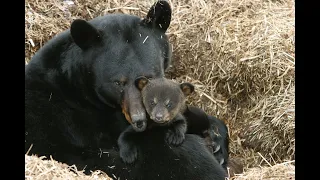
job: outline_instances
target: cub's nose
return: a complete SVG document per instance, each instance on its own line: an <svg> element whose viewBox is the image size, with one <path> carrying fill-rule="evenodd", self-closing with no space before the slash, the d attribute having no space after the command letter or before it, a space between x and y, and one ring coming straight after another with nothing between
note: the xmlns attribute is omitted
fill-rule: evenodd
<svg viewBox="0 0 320 180"><path fill-rule="evenodd" d="M155 116L155 121L160 122L164 121L163 120L163 114L159 113L158 112Z"/></svg>

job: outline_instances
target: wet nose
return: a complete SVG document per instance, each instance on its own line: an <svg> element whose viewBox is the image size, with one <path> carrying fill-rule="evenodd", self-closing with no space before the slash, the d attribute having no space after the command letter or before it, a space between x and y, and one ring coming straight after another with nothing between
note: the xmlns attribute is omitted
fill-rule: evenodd
<svg viewBox="0 0 320 180"><path fill-rule="evenodd" d="M158 112L155 116L155 120L158 121L162 121L163 119L163 115L159 113Z"/></svg>
<svg viewBox="0 0 320 180"><path fill-rule="evenodd" d="M140 120L136 122L133 122L132 125L133 129L137 132L141 132L145 130L147 125L147 124L146 120Z"/></svg>
<svg viewBox="0 0 320 180"><path fill-rule="evenodd" d="M139 121L137 122L137 126L140 130L143 126L143 122L142 121Z"/></svg>

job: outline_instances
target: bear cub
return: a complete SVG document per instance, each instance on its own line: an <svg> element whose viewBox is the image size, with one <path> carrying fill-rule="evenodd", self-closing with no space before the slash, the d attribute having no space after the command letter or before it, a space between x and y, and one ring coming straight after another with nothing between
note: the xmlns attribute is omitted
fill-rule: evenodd
<svg viewBox="0 0 320 180"><path fill-rule="evenodd" d="M169 127L165 137L166 141L169 145L173 145L178 146L183 142L185 138L185 134L187 130L187 123L185 117L181 114L185 111L186 105L185 106L186 97L191 94L194 90L194 86L189 83L184 83L178 84L171 80L164 78L158 78L150 80L143 76L139 77L135 80L135 85L141 92L142 102L146 110L148 119L138 123L139 124L145 126L147 130L160 126L165 127ZM129 126L126 130L121 133L118 139L118 143L120 151L120 156L125 163L133 163L137 158L137 148L135 144L135 139L140 132L135 131L133 127Z"/></svg>

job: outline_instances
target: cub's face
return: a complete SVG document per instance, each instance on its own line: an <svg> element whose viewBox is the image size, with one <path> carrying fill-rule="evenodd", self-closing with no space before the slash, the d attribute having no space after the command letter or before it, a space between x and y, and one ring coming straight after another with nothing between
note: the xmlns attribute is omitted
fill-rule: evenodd
<svg viewBox="0 0 320 180"><path fill-rule="evenodd" d="M160 124L164 124L168 123L175 118L180 111L181 107L185 104L185 99L181 90L177 84L176 85L172 85L168 83L162 83L156 84L159 82L151 82L143 89L142 93L143 103L145 107L147 112L152 120Z"/></svg>
<svg viewBox="0 0 320 180"><path fill-rule="evenodd" d="M152 79L150 80L144 77L139 77L136 81L137 88L141 90L142 98L143 103L147 112L152 120L157 123L161 124L165 124L169 123L180 113L182 109L185 105L185 97L194 91L194 87L190 83L186 83L178 84L171 80L163 78Z"/></svg>

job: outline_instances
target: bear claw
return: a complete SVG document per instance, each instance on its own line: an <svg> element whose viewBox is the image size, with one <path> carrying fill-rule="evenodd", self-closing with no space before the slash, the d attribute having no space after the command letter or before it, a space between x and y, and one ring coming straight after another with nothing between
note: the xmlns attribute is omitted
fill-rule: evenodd
<svg viewBox="0 0 320 180"><path fill-rule="evenodd" d="M169 145L170 144L174 145L178 145L182 144L183 140L184 142L185 136L183 133L176 132L169 130L166 135L166 139Z"/></svg>
<svg viewBox="0 0 320 180"><path fill-rule="evenodd" d="M128 148L130 147L124 149L120 149L120 156L123 161L128 164L130 164L134 162L137 158L137 148L133 147Z"/></svg>

